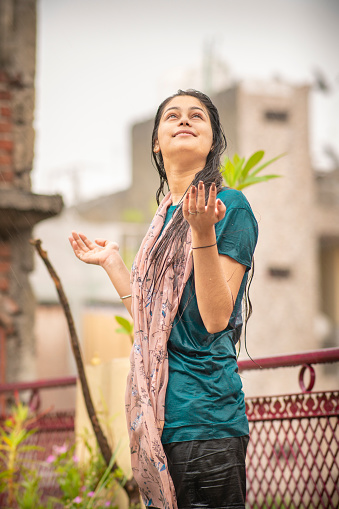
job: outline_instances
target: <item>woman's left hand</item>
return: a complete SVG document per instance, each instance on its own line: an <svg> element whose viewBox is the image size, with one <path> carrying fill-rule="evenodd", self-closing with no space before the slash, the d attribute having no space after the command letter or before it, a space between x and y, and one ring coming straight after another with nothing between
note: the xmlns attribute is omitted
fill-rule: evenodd
<svg viewBox="0 0 339 509"><path fill-rule="evenodd" d="M182 209L184 218L189 222L191 229L196 231L198 233L205 233L216 223L225 217L226 207L220 199L217 199L217 193L215 184L213 183L210 188L207 204L205 206L205 187L202 181L200 181L198 187L192 186L185 196Z"/></svg>

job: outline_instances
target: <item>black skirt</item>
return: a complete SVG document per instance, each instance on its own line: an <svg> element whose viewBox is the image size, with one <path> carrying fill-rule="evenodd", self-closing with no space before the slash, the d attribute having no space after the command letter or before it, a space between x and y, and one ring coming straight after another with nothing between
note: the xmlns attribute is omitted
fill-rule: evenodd
<svg viewBox="0 0 339 509"><path fill-rule="evenodd" d="M249 436L236 437L202 441L198 440L164 444L164 448L167 458L169 470L175 487L179 509L226 509L231 508L244 509L246 496L246 478L245 459Z"/></svg>

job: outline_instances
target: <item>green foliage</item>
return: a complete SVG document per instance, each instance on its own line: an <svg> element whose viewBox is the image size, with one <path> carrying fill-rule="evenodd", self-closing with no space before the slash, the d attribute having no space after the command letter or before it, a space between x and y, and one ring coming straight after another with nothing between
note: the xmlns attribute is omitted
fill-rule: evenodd
<svg viewBox="0 0 339 509"><path fill-rule="evenodd" d="M55 455L49 456L46 461L53 465L62 494L60 498L50 498L51 501L64 508L71 509L98 509L104 507L109 507L112 509L117 509L110 502L115 497L121 478L125 479L120 470L117 476L115 472L112 475L111 470L116 457L116 451L113 455L109 466L107 467L98 448L93 449L86 440L85 444L86 448L89 453L89 459L84 463L80 463L78 459L75 455L75 445L69 448L65 446L59 448L55 447Z"/></svg>
<svg viewBox="0 0 339 509"><path fill-rule="evenodd" d="M32 451L36 451L42 448L26 444L28 438L38 430L28 428L36 420L30 416L28 407L19 402L13 410L12 416L4 421L3 428L0 428L0 492L8 492L8 503L12 505L17 497L19 486L19 474L24 475L28 473L27 461L24 460L23 454Z"/></svg>
<svg viewBox="0 0 339 509"><path fill-rule="evenodd" d="M41 505L41 491L39 487L39 483L41 479L35 471L30 471L29 475L25 475L23 480L21 483L21 489L17 491L16 497L16 501L19 509L45 509L43 505Z"/></svg>
<svg viewBox="0 0 339 509"><path fill-rule="evenodd" d="M112 503L119 487L125 484L126 478L122 470L118 467L112 474L112 467L116 459L117 448L112 456L108 468L99 450L98 445L92 447L87 437L82 438L83 442L88 453L88 460L81 463L75 454L75 445L69 447L65 444L61 446L53 446L53 453L46 458L45 462L51 465L56 475L61 492L61 497L49 497L47 501L42 504L42 490L40 486L41 479L38 474L39 461L35 460L24 460L21 454L42 449L26 442L37 430L27 429L37 419L29 415L29 410L25 405L18 403L13 412L0 429L0 487L3 492L7 493L8 503L7 509L74 509L95 509L104 508L119 509Z"/></svg>
<svg viewBox="0 0 339 509"><path fill-rule="evenodd" d="M118 323L121 327L117 329L116 330L117 333L122 333L128 335L130 339L132 344L133 344L134 340L134 333L133 322L121 316L116 315L115 318Z"/></svg>
<svg viewBox="0 0 339 509"><path fill-rule="evenodd" d="M266 167L287 154L281 154L263 164L258 167L257 166L264 156L265 151L257 151L249 157L249 158L246 162L244 158L240 158L238 154L234 154L232 162L230 158L226 157L224 164L221 168L221 171L227 186L231 188L241 190L248 186L267 181L271 179L281 177L281 175L274 174L270 174L262 176L257 175Z"/></svg>

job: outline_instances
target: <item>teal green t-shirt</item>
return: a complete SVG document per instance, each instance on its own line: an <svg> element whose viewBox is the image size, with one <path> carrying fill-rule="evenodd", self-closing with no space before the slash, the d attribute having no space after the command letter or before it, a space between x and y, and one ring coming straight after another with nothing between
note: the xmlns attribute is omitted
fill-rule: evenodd
<svg viewBox="0 0 339 509"><path fill-rule="evenodd" d="M162 438L162 443L178 442L192 440L204 440L247 435L249 431L241 380L238 373L235 344L239 337L242 321L241 303L247 279L247 272L250 268L258 234L258 225L249 204L244 195L239 191L226 188L217 194L226 206L226 216L215 225L218 253L229 256L247 267L228 326L225 330L215 334L208 333L203 323L198 309L194 286L194 270L185 286L168 342L169 377L165 403L165 422ZM176 207L172 206L168 209L164 227L170 221Z"/></svg>

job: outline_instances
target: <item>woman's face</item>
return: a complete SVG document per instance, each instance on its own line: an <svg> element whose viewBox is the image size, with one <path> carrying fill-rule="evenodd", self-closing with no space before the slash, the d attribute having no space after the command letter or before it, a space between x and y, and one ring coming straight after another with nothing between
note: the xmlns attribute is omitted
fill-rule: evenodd
<svg viewBox="0 0 339 509"><path fill-rule="evenodd" d="M192 157L195 165L198 162L204 166L208 155L211 149L213 140L213 134L210 120L208 112L205 106L196 98L192 96L176 96L167 103L162 114L159 125L157 139L153 147L154 152L161 152L166 168L166 161L176 160L178 156L186 159Z"/></svg>

